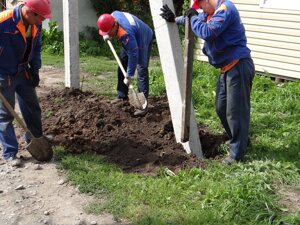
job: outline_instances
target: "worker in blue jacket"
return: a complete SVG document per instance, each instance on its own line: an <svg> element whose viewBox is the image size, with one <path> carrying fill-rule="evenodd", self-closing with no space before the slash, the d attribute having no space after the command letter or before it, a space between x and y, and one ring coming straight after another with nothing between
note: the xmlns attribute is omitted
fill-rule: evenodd
<svg viewBox="0 0 300 225"><path fill-rule="evenodd" d="M255 72L253 61L250 54L250 50L247 46L247 40L245 34L245 29L243 25L238 11L233 3L229 0L194 0L193 6L185 12L185 16L175 17L175 14L171 11L167 5L163 5L161 16L169 22L175 22L184 26L186 16L190 19L193 32L199 37L205 41L203 49L203 53L208 57L209 63L215 67L220 69L220 75L217 83L216 94L216 111L229 138L230 155L223 160L223 164L231 164L234 162L243 160L245 155L247 146L249 142L248 137L250 121L250 95L253 79ZM197 9L202 9L204 12L198 13Z"/></svg>
<svg viewBox="0 0 300 225"><path fill-rule="evenodd" d="M19 5L10 10L7 10L0 13L0 91L12 107L15 107L15 94L16 93L21 113L28 128L36 138L43 136L41 120L41 110L35 88L39 83L39 70L41 67L41 24L44 19L51 17L51 9L50 0L24 0L24 4ZM19 158L17 158L18 144L12 123L13 117L6 109L2 102L0 102L0 138L3 148L3 159L15 166L19 166L21 162ZM30 142L29 138L25 137L26 142Z"/></svg>
<svg viewBox="0 0 300 225"><path fill-rule="evenodd" d="M122 45L122 49L120 55L120 60L127 73L125 79L119 66L118 69L118 78L117 91L118 99L123 100L128 100L128 87L132 80L136 69L137 69L137 77L138 91L143 92L146 98L148 98L149 92L149 72L148 68L153 38L154 34L151 28L140 19L130 13L118 11L114 11L112 14L102 14L99 18L97 22L99 33L105 40L111 37L117 37L120 41ZM148 109L146 106L144 109L136 109L133 115L142 116L146 114Z"/></svg>

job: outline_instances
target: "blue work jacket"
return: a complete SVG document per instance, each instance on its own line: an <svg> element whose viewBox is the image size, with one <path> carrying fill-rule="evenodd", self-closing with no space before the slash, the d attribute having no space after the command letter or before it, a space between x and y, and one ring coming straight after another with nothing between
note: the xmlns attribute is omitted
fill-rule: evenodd
<svg viewBox="0 0 300 225"><path fill-rule="evenodd" d="M20 6L16 6L13 10L7 10L0 13L0 75L15 75L24 70L29 65L33 70L37 70L41 68L41 26L32 25L32 40L31 49L27 58L28 59L24 59L25 54L27 46L26 33L25 27L22 22L20 14Z"/></svg>
<svg viewBox="0 0 300 225"><path fill-rule="evenodd" d="M245 29L243 25L238 11L235 6L231 1L227 0L218 0L217 6L213 15L209 15L205 13L199 13L197 17L196 15L191 18L191 26L194 33L199 37L205 41L204 46L202 50L205 55L208 56L209 62L212 65L217 68L221 68L227 65L233 61L239 59L252 57L250 55L250 50L247 46L247 40L245 34ZM184 17L176 17L176 24L184 24Z"/></svg>
<svg viewBox="0 0 300 225"><path fill-rule="evenodd" d="M133 76L138 64L145 66L149 65L148 64L149 50L149 46L152 41L153 37L153 32L151 28L137 17L129 13L125 12L118 11L114 11L111 15L115 18L119 25L119 29L117 35L117 36L121 42L122 46L126 52L128 57L127 76Z"/></svg>

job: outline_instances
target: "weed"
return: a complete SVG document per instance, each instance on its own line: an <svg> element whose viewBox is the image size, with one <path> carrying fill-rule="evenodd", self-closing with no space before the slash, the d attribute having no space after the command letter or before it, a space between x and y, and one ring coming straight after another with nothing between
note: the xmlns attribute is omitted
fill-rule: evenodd
<svg viewBox="0 0 300 225"><path fill-rule="evenodd" d="M54 115L54 112L52 111L45 111L47 112L43 112L44 116L47 118L48 118Z"/></svg>
<svg viewBox="0 0 300 225"><path fill-rule="evenodd" d="M63 104L65 100L63 97L58 97L54 99L54 102L57 103Z"/></svg>

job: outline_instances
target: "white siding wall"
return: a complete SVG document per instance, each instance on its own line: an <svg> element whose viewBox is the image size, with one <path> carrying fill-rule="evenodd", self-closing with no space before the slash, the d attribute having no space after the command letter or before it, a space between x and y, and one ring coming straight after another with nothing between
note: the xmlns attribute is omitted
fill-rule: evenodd
<svg viewBox="0 0 300 225"><path fill-rule="evenodd" d="M284 78L295 78L300 79L300 10L296 10L261 8L260 5L260 0L232 0L235 4L239 11L246 30L246 34L248 42L248 47L252 50L251 54L258 72L264 72ZM198 59L207 61L206 55L205 57L200 49L202 45L201 40L198 44L196 53Z"/></svg>

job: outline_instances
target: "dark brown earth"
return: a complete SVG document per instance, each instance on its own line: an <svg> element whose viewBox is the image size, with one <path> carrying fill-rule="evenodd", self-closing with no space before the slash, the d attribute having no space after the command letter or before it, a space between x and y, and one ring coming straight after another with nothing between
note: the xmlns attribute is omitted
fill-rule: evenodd
<svg viewBox="0 0 300 225"><path fill-rule="evenodd" d="M149 111L147 115L143 117L137 117L133 116L134 108L130 106L128 102L123 102L113 103L105 97L101 97L89 92L83 92L82 91L67 89L53 90L40 98L43 114L43 128L46 135L53 135L55 144L64 146L65 150L71 153L78 154L84 152L96 152L105 156L108 162L113 163L120 167L124 172L134 172L146 174L153 174L162 167L166 167L175 172L182 168L201 167L205 167L204 162L198 159L194 156L186 153L180 144L176 143L168 104L166 97L154 98L149 98ZM220 155L217 148L220 144L225 142L226 136L211 134L207 128L199 126L199 134L205 158L214 158Z"/></svg>

